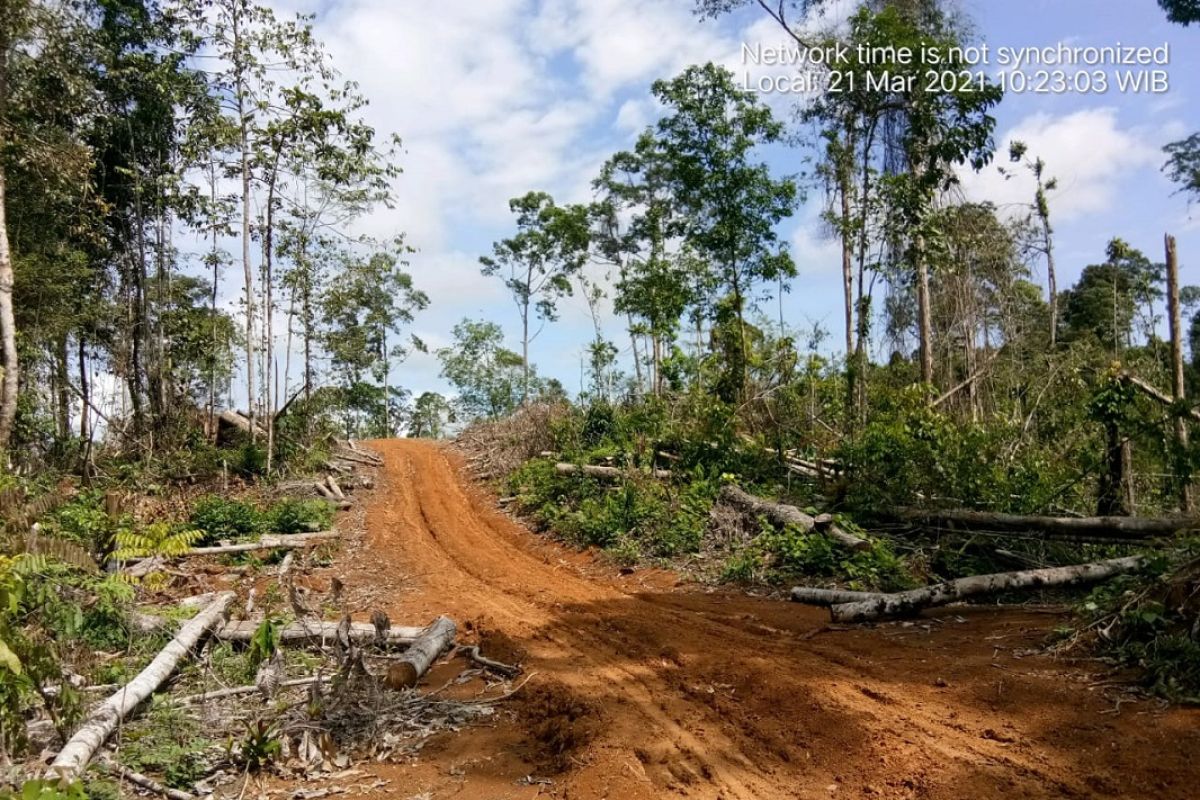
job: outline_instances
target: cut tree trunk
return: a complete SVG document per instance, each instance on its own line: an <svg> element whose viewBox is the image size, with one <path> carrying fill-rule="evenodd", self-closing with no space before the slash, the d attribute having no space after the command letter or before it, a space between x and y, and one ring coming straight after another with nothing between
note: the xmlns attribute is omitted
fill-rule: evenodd
<svg viewBox="0 0 1200 800"><path fill-rule="evenodd" d="M219 625L236 596L234 592L222 592L203 610L183 626L173 640L129 683L105 700L82 724L58 754L48 769L47 778L70 782L77 778L119 723L166 682L203 637Z"/></svg>
<svg viewBox="0 0 1200 800"><path fill-rule="evenodd" d="M835 605L872 599L878 597L878 593L846 590L817 588L811 587L794 587L791 592L791 601L799 603L824 607L830 607Z"/></svg>
<svg viewBox="0 0 1200 800"><path fill-rule="evenodd" d="M453 644L456 631L455 623L448 617L440 616L420 633L397 662L388 668L388 684L394 688L415 686L436 659Z"/></svg>
<svg viewBox="0 0 1200 800"><path fill-rule="evenodd" d="M312 533L272 535L262 537L258 541L216 546L192 548L172 558L228 554L280 549L295 549L315 546L339 538L339 534L333 530ZM154 557L135 562L123 570L134 577L141 577L163 565L167 559Z"/></svg>
<svg viewBox="0 0 1200 800"><path fill-rule="evenodd" d="M558 474L583 474L589 477L616 480L632 472L616 467L593 465L579 465L567 463L556 463L555 469ZM650 472L655 478L668 479L672 476L671 470L655 469Z"/></svg>
<svg viewBox="0 0 1200 800"><path fill-rule="evenodd" d="M1178 531L1200 527L1200 518L1179 516L1158 518L1121 516L1079 517L1059 517L1000 513L964 510L925 511L921 509L899 508L889 515L906 522L948 528L959 528L970 531L1011 532L1039 533L1043 538L1102 542L1143 540L1174 535Z"/></svg>
<svg viewBox="0 0 1200 800"><path fill-rule="evenodd" d="M871 545L868 541L844 531L831 521L827 524L818 525L817 520L794 506L767 501L749 494L733 484L727 484L721 489L720 499L750 515L764 516L777 526L794 525L806 533L816 529L821 533L852 550L862 550L869 549Z"/></svg>
<svg viewBox="0 0 1200 800"><path fill-rule="evenodd" d="M1130 556L1086 564L972 576L916 589L889 594L877 594L865 599L832 605L831 616L834 622L858 622L913 615L927 607L943 605L963 599L1008 591L1030 591L1044 588L1083 585L1099 582L1118 575L1135 571L1142 567L1146 559L1142 556Z"/></svg>
<svg viewBox="0 0 1200 800"><path fill-rule="evenodd" d="M280 643L336 641L339 622L313 621L292 622L276 632ZM253 620L229 621L213 634L222 641L249 642L262 622ZM383 643L390 645L411 645L426 629L418 627L403 627L391 626L383 638ZM375 642L378 637L376 629L371 623L351 623L349 637L352 642L362 644Z"/></svg>

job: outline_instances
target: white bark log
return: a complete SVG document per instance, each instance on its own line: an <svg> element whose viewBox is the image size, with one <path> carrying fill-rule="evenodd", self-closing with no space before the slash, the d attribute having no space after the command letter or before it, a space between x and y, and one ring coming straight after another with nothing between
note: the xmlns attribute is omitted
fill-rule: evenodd
<svg viewBox="0 0 1200 800"><path fill-rule="evenodd" d="M593 465L579 465L567 463L556 463L555 469L558 474L574 474L581 473L589 477L613 480L619 479L625 475L634 473L616 467ZM668 479L672 476L671 470L655 469L650 472L655 478Z"/></svg>
<svg viewBox="0 0 1200 800"><path fill-rule="evenodd" d="M59 753L48 769L47 778L72 781L78 777L91 759L122 720L166 682L202 638L219 624L235 598L235 592L222 592L203 610L183 626L173 640L167 644L154 660L129 683L108 698L86 719Z"/></svg>
<svg viewBox="0 0 1200 800"><path fill-rule="evenodd" d="M799 603L824 607L879 598L879 593L834 589L829 589L809 587L794 587L791 592L791 600Z"/></svg>
<svg viewBox="0 0 1200 800"><path fill-rule="evenodd" d="M1144 556L1130 556L1086 564L973 576L897 593L873 595L868 599L832 605L831 616L835 622L859 622L914 614L927 607L946 604L967 598L1009 591L1024 591L1052 587L1084 585L1099 582L1118 575L1138 570L1145 562Z"/></svg>
<svg viewBox="0 0 1200 800"><path fill-rule="evenodd" d="M449 617L441 616L424 629L395 664L390 667L388 672L389 684L414 687L436 659L453 644L456 632L456 625Z"/></svg>
<svg viewBox="0 0 1200 800"><path fill-rule="evenodd" d="M291 623L277 631L278 641L284 643L334 641L337 635L338 623L312 620ZM221 640L243 642L249 642L262 621L253 620L229 621L215 631L215 636ZM384 638L384 643L392 645L411 645L426 629L418 627L400 627L392 626ZM349 634L351 641L360 644L374 642L377 637L376 628L371 623L352 623Z"/></svg>

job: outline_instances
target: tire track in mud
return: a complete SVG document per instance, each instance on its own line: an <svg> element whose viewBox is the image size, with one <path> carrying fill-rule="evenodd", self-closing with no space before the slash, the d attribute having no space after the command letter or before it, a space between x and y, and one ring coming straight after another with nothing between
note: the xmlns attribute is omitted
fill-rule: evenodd
<svg viewBox="0 0 1200 800"><path fill-rule="evenodd" d="M604 732L555 785L570 797L660 798L666 793L731 800L780 797L953 797L1172 796L1200 776L1200 715L1179 711L1142 720L1100 716L1103 702L1064 679L1069 671L1041 658L1051 677L1017 675L1023 662L992 652L989 633L1035 644L1054 619L1015 611L970 610L967 623L948 623L900 637L881 628L821 633L823 615L811 609L730 594L682 590L663 573L617 577L614 569L536 536L495 509L492 500L462 477L456 456L428 441L393 440L371 443L385 461L380 486L367 512L367 546L344 580L389 589L391 619L412 621L446 612L460 621L479 620L519 642L530 654L528 667L602 704ZM484 737L472 746L487 749L497 771L529 771L503 736ZM494 784L476 791L470 779L452 783L455 797L496 797ZM1138 752L1110 746L1133 728ZM523 787L505 796L535 797L539 787ZM997 657L1017 666L1006 671L992 666Z"/></svg>

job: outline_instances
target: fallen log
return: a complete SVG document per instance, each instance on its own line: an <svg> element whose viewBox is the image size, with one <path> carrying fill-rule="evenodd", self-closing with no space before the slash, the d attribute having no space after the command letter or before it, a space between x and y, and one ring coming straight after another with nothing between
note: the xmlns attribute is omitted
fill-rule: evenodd
<svg viewBox="0 0 1200 800"><path fill-rule="evenodd" d="M275 633L280 643L315 642L333 641L337 639L339 623L313 620L289 623ZM249 642L262 621L239 620L229 622L217 629L214 635L223 641ZM383 643L391 645L411 645L426 629L418 627L401 627L391 626L382 638ZM352 623L348 632L351 642L358 644L371 643L380 639L376 627L369 623Z"/></svg>
<svg viewBox="0 0 1200 800"><path fill-rule="evenodd" d="M333 494L338 501L345 501L346 497L343 491L338 484L332 474L329 474L326 479L326 483Z"/></svg>
<svg viewBox="0 0 1200 800"><path fill-rule="evenodd" d="M583 474L589 477L615 480L632 473L617 467L594 465L580 465L568 463L557 463L554 468L558 474ZM669 479L672 475L671 470L655 469L650 472L654 478Z"/></svg>
<svg viewBox="0 0 1200 800"><path fill-rule="evenodd" d="M58 754L48 769L46 777L71 782L78 777L98 750L122 720L166 682L203 637L219 625L236 596L234 592L220 592L210 604L182 626L180 631L134 679L109 697L86 719Z"/></svg>
<svg viewBox="0 0 1200 800"><path fill-rule="evenodd" d="M1023 591L1054 587L1086 585L1140 569L1147 560L1142 556L1129 556L1086 564L972 576L916 589L888 594L875 594L868 598L832 605L831 617L834 622L861 622L893 617L914 615L926 607L943 605L963 599L1008 591Z"/></svg>
<svg viewBox="0 0 1200 800"><path fill-rule="evenodd" d="M733 484L726 484L721 491L721 499L748 514L765 516L774 524L779 526L794 525L807 533L815 529L853 551L869 549L871 545L868 541L844 531L832 523L819 529L815 519L794 506L767 501L749 494Z"/></svg>
<svg viewBox="0 0 1200 800"><path fill-rule="evenodd" d="M1123 516L1080 517L1059 517L962 510L929 511L910 508L898 508L888 515L902 521L938 527L997 532L1038 533L1048 539L1111 541L1134 541L1171 536L1182 530L1200 528L1200 518L1179 516L1158 518Z"/></svg>
<svg viewBox="0 0 1200 800"><path fill-rule="evenodd" d="M401 658L389 667L387 677L387 684L393 688L414 687L438 656L452 645L456 632L455 622L445 616L440 616L422 631L412 642Z"/></svg>
<svg viewBox="0 0 1200 800"><path fill-rule="evenodd" d="M818 588L812 587L794 587L791 591L791 601L799 603L824 607L830 607L835 605L867 600L879 597L878 593L847 590Z"/></svg>
<svg viewBox="0 0 1200 800"><path fill-rule="evenodd" d="M305 548L338 538L337 532L330 531L300 534L285 534L264 536L257 541L227 545L192 548L172 558L177 558L250 552L265 550ZM133 577L142 577L165 564L167 559L157 556L134 562L122 570Z"/></svg>

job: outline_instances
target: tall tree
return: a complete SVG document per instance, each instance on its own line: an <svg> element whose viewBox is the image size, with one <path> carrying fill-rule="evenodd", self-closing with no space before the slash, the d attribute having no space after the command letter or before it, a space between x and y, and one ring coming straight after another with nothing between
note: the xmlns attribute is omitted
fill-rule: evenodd
<svg viewBox="0 0 1200 800"><path fill-rule="evenodd" d="M757 147L779 141L784 127L752 92L738 88L730 71L711 64L690 67L671 81L656 81L651 91L667 112L653 128L676 203L685 216L684 237L698 255L713 265L717 279L730 296L737 325L741 351L740 380L735 393L743 394L749 370L745 315L757 282L784 280L795 276L795 266L776 230L777 223L792 214L799 192L792 178L774 179L765 163L755 159Z"/></svg>
<svg viewBox="0 0 1200 800"><path fill-rule="evenodd" d="M1035 180L1035 193L1030 212L1037 218L1037 234L1033 248L1045 257L1047 266L1048 298L1050 311L1049 342L1051 348L1055 347L1057 340L1058 316L1058 292L1053 247L1053 229L1050 222L1049 204L1047 194L1057 188L1057 179L1045 177L1045 164L1041 156L1031 159L1025 158L1029 148L1024 142L1014 141L1010 144L1009 158L1011 162L1024 165ZM1002 169L1002 174L1011 175Z"/></svg>
<svg viewBox="0 0 1200 800"><path fill-rule="evenodd" d="M530 332L531 322L536 319L544 323L557 319L557 300L573 293L571 279L588 259L588 209L581 206L559 207L545 192L531 192L510 201L510 208L517 216L517 232L513 237L494 243L492 256L480 257L484 276L500 276L510 293L518 310L522 325L523 401L530 397L530 373L529 344L541 331Z"/></svg>
<svg viewBox="0 0 1200 800"><path fill-rule="evenodd" d="M453 345L437 350L437 355L442 365L441 375L449 381L458 392L455 404L467 419L481 418L495 419L512 412L522 400L526 379L524 362L520 355L503 346L503 332L496 323L464 319L453 328Z"/></svg>

